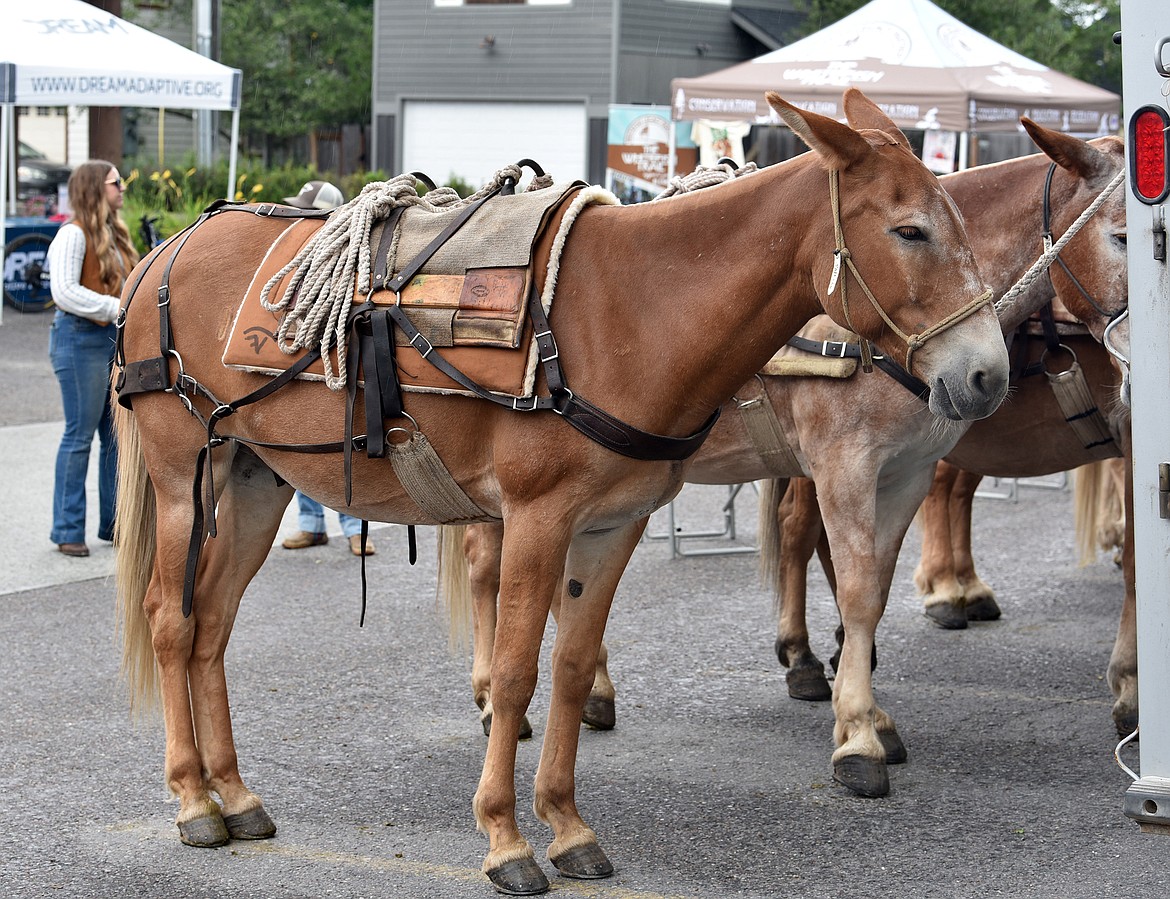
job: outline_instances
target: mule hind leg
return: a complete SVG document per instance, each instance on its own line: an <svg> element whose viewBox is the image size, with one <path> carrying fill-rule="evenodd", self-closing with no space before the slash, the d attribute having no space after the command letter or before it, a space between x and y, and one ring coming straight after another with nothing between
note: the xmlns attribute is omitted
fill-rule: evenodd
<svg viewBox="0 0 1170 899"><path fill-rule="evenodd" d="M1132 466L1128 464L1125 469L1124 501L1125 527L1121 558L1125 592L1118 628L1107 671L1107 681L1115 698L1112 715L1118 735L1124 738L1138 727L1137 633ZM1128 438L1126 444L1126 460L1130 459Z"/></svg>
<svg viewBox="0 0 1170 899"><path fill-rule="evenodd" d="M932 485L920 508L921 549L920 560L912 578L923 597L925 615L941 627L948 629L965 629L967 624L963 589L956 575L951 528L951 494L961 470L944 461L939 461L936 466Z"/></svg>
<svg viewBox="0 0 1170 899"><path fill-rule="evenodd" d="M272 471L245 447L235 453L225 488L217 507L217 537L206 542L196 584L197 628L188 669L192 713L206 784L221 799L223 820L231 837L238 839L263 839L275 835L276 827L264 808L261 799L245 786L239 773L230 714L224 657L243 592L268 556L293 488L278 481Z"/></svg>
<svg viewBox="0 0 1170 899"><path fill-rule="evenodd" d="M832 689L825 674L824 665L811 650L807 621L807 573L809 564L824 534L814 481L806 478L792 478L776 511L778 518L779 549L769 548L765 551L779 553L777 575L773 586L778 609L778 628L775 649L779 662L787 668L786 683L789 697L806 701L826 701L832 698Z"/></svg>
<svg viewBox="0 0 1170 899"><path fill-rule="evenodd" d="M962 611L967 621L989 621L998 620L1002 614L992 589L976 572L973 554L972 531L973 509L975 494L984 476L960 470L952 488L950 503L952 554L955 568L955 575L962 591L963 599Z"/></svg>
<svg viewBox="0 0 1170 899"><path fill-rule="evenodd" d="M246 511L256 497L236 497L233 483L238 476L237 456L230 447L217 452L216 483L219 493L219 537L205 542L196 579L192 614L185 618L182 611L183 577L194 512L190 490L190 466L152 459L151 472L157 510L155 563L143 603L158 669L166 736L166 780L170 791L180 799L180 809L176 821L183 843L206 848L223 844L232 836L257 837L270 835L271 824L262 813L262 803L242 785L238 773L221 661L240 595L266 555L292 490L284 486L271 507L272 526L254 538L251 549L232 549L234 530L241 517L255 523L258 507ZM177 456L187 456L175 428L166 445L176 448ZM211 796L219 793L223 807Z"/></svg>

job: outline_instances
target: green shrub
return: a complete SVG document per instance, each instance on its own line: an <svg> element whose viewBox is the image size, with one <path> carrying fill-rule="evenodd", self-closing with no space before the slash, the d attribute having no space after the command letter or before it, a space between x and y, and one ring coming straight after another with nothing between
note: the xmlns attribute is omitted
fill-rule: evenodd
<svg viewBox="0 0 1170 899"><path fill-rule="evenodd" d="M165 239L195 221L202 210L226 193L228 177L228 162L222 160L209 167L198 167L192 157L181 166L159 168L154 161L127 159L121 167L127 182L123 214L141 253L147 251L139 228L143 217L155 217L159 233ZM357 196L366 184L388 179L381 171L356 173L339 177L329 172L319 173L310 166L289 164L267 170L250 159L238 162L233 200L248 202L282 202L285 197L295 196L306 182L312 180L328 180L337 185L348 200ZM447 183L465 197L473 191L464 180L452 174Z"/></svg>

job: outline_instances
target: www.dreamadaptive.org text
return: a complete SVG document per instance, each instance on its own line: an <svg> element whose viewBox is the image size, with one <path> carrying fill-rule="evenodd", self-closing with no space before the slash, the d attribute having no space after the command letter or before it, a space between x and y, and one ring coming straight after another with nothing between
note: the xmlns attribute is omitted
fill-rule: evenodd
<svg viewBox="0 0 1170 899"><path fill-rule="evenodd" d="M142 76L47 76L31 78L34 93L72 92L78 94L136 94L154 97L221 97L225 91L222 82L190 79L156 78Z"/></svg>

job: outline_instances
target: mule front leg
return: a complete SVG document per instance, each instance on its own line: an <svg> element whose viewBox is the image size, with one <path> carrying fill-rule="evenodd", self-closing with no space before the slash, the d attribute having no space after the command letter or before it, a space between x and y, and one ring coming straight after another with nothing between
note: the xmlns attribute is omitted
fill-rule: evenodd
<svg viewBox="0 0 1170 899"><path fill-rule="evenodd" d="M482 773L472 805L478 829L488 835L490 846L482 868L499 891L517 896L545 892L550 885L534 858L532 847L522 835L516 822L515 760L520 729L535 688L540 646L554 593L561 579L569 538L562 516L514 513L506 519L502 548L498 618L491 665L492 725Z"/></svg>
<svg viewBox="0 0 1170 899"><path fill-rule="evenodd" d="M570 545L560 599L561 605L553 654L552 691L548 724L537 775L534 812L553 829L554 837L547 856L564 876L589 879L611 876L613 867L598 843L596 835L581 818L575 800L575 768L582 711L595 681L596 665L607 618L618 583L647 522L642 519L627 526L603 533L578 535Z"/></svg>
<svg viewBox="0 0 1170 899"><path fill-rule="evenodd" d="M833 691L835 753L832 757L834 779L858 795L873 797L888 794L889 784L884 748L877 731L877 709L872 690L871 660L874 652L875 632L883 611L883 567L875 534L877 508L875 495L859 496L853 479L834 479L830 474L820 480L818 490L825 529L832 549L837 573L837 599L844 635ZM876 473L863 482L877 483Z"/></svg>
<svg viewBox="0 0 1170 899"><path fill-rule="evenodd" d="M595 667L593 685L582 712L581 722L587 726L597 730L612 730L616 723L616 690L608 671L608 648L603 640L598 651ZM554 619L559 620L561 601L565 591L564 581L553 598L552 611Z"/></svg>

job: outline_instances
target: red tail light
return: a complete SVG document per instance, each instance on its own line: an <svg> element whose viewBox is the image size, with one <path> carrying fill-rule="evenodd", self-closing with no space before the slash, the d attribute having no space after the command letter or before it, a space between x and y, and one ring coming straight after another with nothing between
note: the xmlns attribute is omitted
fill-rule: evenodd
<svg viewBox="0 0 1170 899"><path fill-rule="evenodd" d="M1144 203L1153 204L1162 202L1170 192L1170 147L1167 130L1170 126L1170 117L1164 109L1152 105L1139 108L1131 118L1129 128L1130 171L1132 188L1136 197Z"/></svg>

